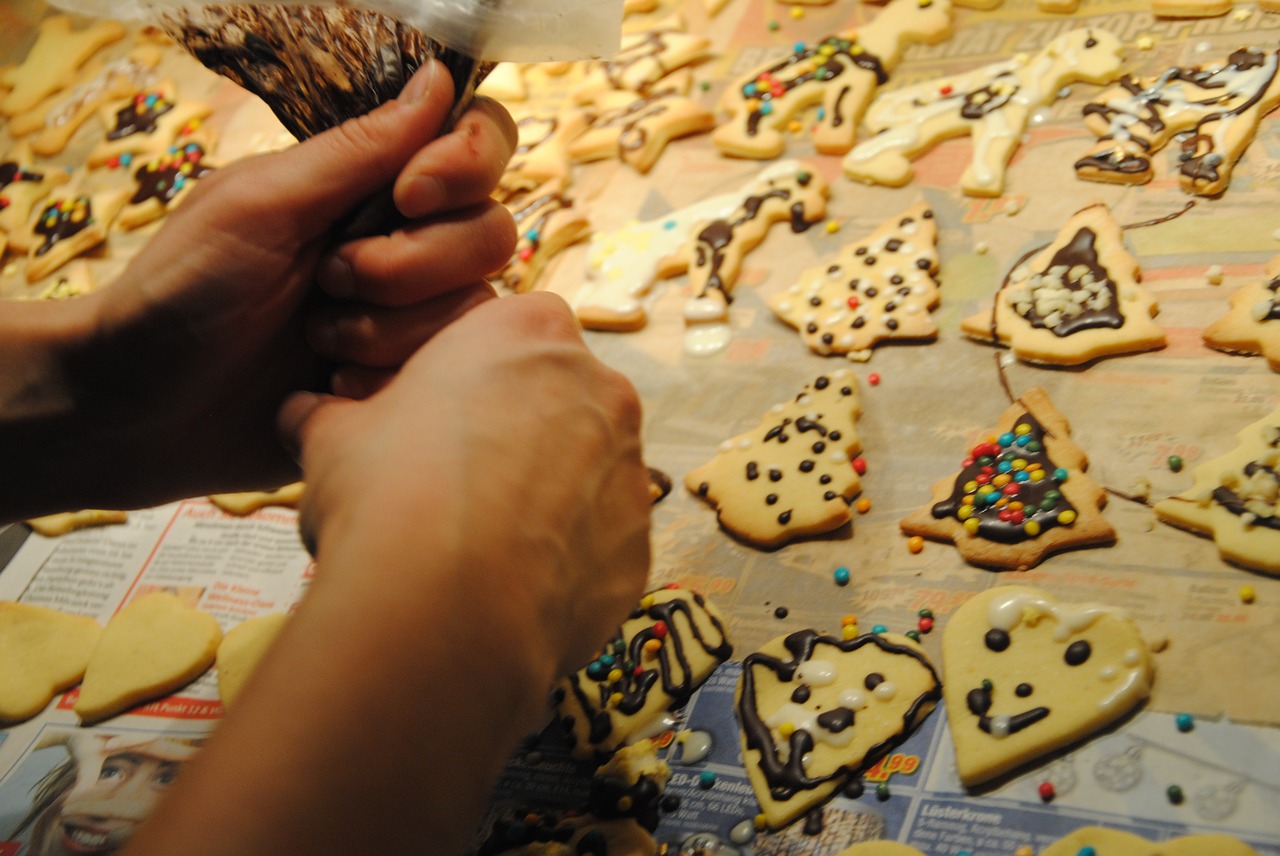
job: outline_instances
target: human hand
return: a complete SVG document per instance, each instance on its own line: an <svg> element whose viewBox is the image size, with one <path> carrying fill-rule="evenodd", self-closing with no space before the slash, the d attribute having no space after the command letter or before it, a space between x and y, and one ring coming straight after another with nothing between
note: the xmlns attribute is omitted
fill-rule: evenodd
<svg viewBox="0 0 1280 856"><path fill-rule="evenodd" d="M206 176L113 285L98 294L91 342L69 358L76 399L92 417L111 454L134 467L114 481L117 505L143 504L205 492L263 487L297 479L296 467L279 445L273 422L278 406L291 390L327 388L330 370L385 379L418 345L468 305L491 294L482 278L509 258L515 235L509 214L488 197L515 145L515 128L500 106L480 100L445 137L436 138L452 102L452 82L434 61L417 74L396 101L287 150L235 163ZM396 204L411 223L393 234L332 246L333 227L369 196L394 183ZM138 478L138 462L153 465L145 478Z"/></svg>
<svg viewBox="0 0 1280 856"><path fill-rule="evenodd" d="M309 597L369 605L370 613L352 618L352 626L388 625L393 615L409 615L409 635L426 633L425 649L463 647L440 640L481 636L477 628L501 628L501 639L519 640L502 660L523 666L542 692L552 678L579 668L616 629L641 596L649 562L647 472L640 455L640 408L635 391L622 376L596 360L583 341L571 311L554 294L534 293L484 302L430 339L386 388L362 402L302 394L292 397L281 413L282 433L301 448L308 481L301 528L322 569ZM457 636L436 624L424 628L418 615L455 616Z"/></svg>

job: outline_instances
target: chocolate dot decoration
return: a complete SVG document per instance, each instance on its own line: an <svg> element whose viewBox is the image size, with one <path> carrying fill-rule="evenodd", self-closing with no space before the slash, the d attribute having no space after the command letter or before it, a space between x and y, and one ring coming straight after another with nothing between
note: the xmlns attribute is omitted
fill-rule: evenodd
<svg viewBox="0 0 1280 856"><path fill-rule="evenodd" d="M1070 666L1078 666L1083 664L1090 658L1092 651L1090 643L1085 640L1079 640L1069 645L1064 654L1064 661Z"/></svg>
<svg viewBox="0 0 1280 856"><path fill-rule="evenodd" d="M991 629L984 635L984 641L987 648L992 651L998 653L1007 650L1011 641L1009 635L1006 631L998 629Z"/></svg>

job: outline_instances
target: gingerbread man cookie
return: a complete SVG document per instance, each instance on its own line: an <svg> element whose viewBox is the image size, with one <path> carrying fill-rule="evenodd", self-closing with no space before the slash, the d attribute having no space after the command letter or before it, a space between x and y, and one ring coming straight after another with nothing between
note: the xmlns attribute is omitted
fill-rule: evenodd
<svg viewBox="0 0 1280 856"><path fill-rule="evenodd" d="M820 105L817 122L813 127L814 148L825 154L845 154L853 145L863 112L878 87L885 83L908 44L918 42L934 44L951 35L950 0L894 0L869 24L857 30L842 31L813 44L796 43L794 50L781 60L766 62L729 85L719 104L733 118L716 129L711 140L725 154L740 157L771 159L781 155L786 146L784 134L794 119L813 106Z"/></svg>
<svg viewBox="0 0 1280 856"><path fill-rule="evenodd" d="M41 21L37 38L25 59L20 65L0 71L0 89L9 88L8 92L0 98L0 116L13 117L31 110L47 97L71 84L77 71L102 47L124 38L127 29L117 21L98 21L78 31L73 28L72 16L56 15Z"/></svg>
<svg viewBox="0 0 1280 856"><path fill-rule="evenodd" d="M773 640L745 658L736 696L744 765L768 827L777 830L826 802L849 782L905 740L935 707L942 695L937 673L916 642L896 634L866 634L847 640L803 629Z"/></svg>
<svg viewBox="0 0 1280 856"><path fill-rule="evenodd" d="M159 156L199 126L211 111L211 106L203 102L179 100L173 82L164 81L154 87L133 92L124 99L106 106L99 111L106 129L104 138L90 153L86 162L92 167L117 164L129 167L134 159Z"/></svg>
<svg viewBox="0 0 1280 856"><path fill-rule="evenodd" d="M1193 472L1194 484L1188 490L1154 504L1157 517L1163 521L1213 538L1223 558L1246 568L1271 574L1280 574L1280 410L1280 406L1263 419L1249 425L1237 434L1238 444L1234 450L1197 466Z"/></svg>
<svg viewBox="0 0 1280 856"><path fill-rule="evenodd" d="M594 759L653 733L653 725L670 711L683 706L718 666L733 654L720 612L699 593L672 586L648 593L590 665L557 682L553 695L560 724L569 739L574 757Z"/></svg>
<svg viewBox="0 0 1280 856"><path fill-rule="evenodd" d="M1054 407L1043 390L1036 388L1024 394L1002 414L996 430L971 449L957 474L934 483L932 501L899 522L902 533L953 542L965 561L994 570L1020 570L1032 567L1048 555L1061 550L1114 543L1116 533L1099 512L1106 502L1105 491L1085 474L1087 456L1070 438L1068 421Z"/></svg>
<svg viewBox="0 0 1280 856"><path fill-rule="evenodd" d="M1204 343L1215 349L1232 353L1264 356L1273 371L1280 372L1280 255L1267 262L1264 279L1238 289L1230 298L1230 310L1226 315L1210 324L1203 332Z"/></svg>
<svg viewBox="0 0 1280 856"><path fill-rule="evenodd" d="M504 267L491 277L513 292L526 292L533 289L548 261L567 247L584 238L589 233L589 220L575 204L567 189L567 180L553 179L535 190L506 204L515 222L518 237L515 253Z"/></svg>
<svg viewBox="0 0 1280 856"><path fill-rule="evenodd" d="M976 786L1032 762L1053 751L1086 738L1127 715L1148 697L1154 677L1154 663L1136 625L1123 610L1097 603L1067 604L1038 589L1025 586L999 586L973 596L950 616L943 638L943 684L948 723L955 747L957 772L965 786Z"/></svg>
<svg viewBox="0 0 1280 856"><path fill-rule="evenodd" d="M936 250L937 228L932 209L922 201L881 225L869 238L846 245L833 262L804 271L796 285L768 300L770 308L786 323L798 329L803 340L815 353L859 355L884 340L926 340L936 338L937 328L930 313L939 303L936 275L939 264Z"/></svg>
<svg viewBox="0 0 1280 856"><path fill-rule="evenodd" d="M679 254L660 262L662 275L671 276L687 270L689 276L691 296L683 312L687 327L685 346L690 353L707 354L723 349L729 340L728 306L745 257L762 242L773 224L788 221L793 232L802 232L825 216L829 186L824 178L798 161L781 161L762 173L763 184L728 216L705 222Z"/></svg>
<svg viewBox="0 0 1280 856"><path fill-rule="evenodd" d="M656 87L643 95L620 91L603 95L596 99L590 128L570 144L570 152L575 162L589 162L615 157L642 173L648 173L671 140L708 131L715 126L714 116L710 110L680 92L678 87Z"/></svg>
<svg viewBox="0 0 1280 856"><path fill-rule="evenodd" d="M1096 203L1075 213L1050 245L1012 269L995 297L994 308L962 320L961 329L966 335L985 342L1008 344L1019 359L1032 363L1068 366L1083 364L1102 357L1134 353L1164 347L1166 340L1164 331L1151 319L1159 312L1156 300L1138 283L1140 272L1136 259L1125 250L1122 231L1104 204Z"/></svg>
<svg viewBox="0 0 1280 856"><path fill-rule="evenodd" d="M1226 191L1235 165L1253 139L1261 119L1280 105L1280 49L1243 47L1232 52L1225 62L1189 67L1174 66L1153 77L1136 79L1127 75L1084 108L1086 126L1100 139L1075 165L1077 175L1083 179L1136 185L1150 181L1154 173L1152 156L1180 134L1189 134L1182 142L1178 159L1179 182L1184 192L1211 197Z"/></svg>
<svg viewBox="0 0 1280 856"><path fill-rule="evenodd" d="M856 145L843 159L844 172L850 179L899 187L910 181L914 173L911 160L944 139L967 134L972 137L973 155L959 182L964 193L973 196L998 196L1003 192L1006 168L1035 109L1053 103L1067 84L1079 81L1103 84L1115 79L1121 68L1121 44L1117 37L1103 30L1082 27L1058 37L1035 55L1022 55L960 74L939 78L881 94L867 111L865 124L876 134Z"/></svg>
<svg viewBox="0 0 1280 856"><path fill-rule="evenodd" d="M778 547L798 537L829 532L852 520L849 506L861 488L860 477L850 462L862 449L856 425L861 409L856 378L850 369L839 369L808 384L792 401L774 406L754 429L724 441L712 460L686 474L685 487L714 506L721 526L744 541L763 548Z"/></svg>

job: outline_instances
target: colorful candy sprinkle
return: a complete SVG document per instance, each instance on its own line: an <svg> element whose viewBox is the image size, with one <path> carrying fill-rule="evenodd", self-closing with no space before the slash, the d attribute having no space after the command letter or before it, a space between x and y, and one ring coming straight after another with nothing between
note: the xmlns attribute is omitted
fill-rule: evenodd
<svg viewBox="0 0 1280 856"><path fill-rule="evenodd" d="M1168 800L1171 804L1178 805L1184 801L1184 794L1180 786L1175 784L1168 787L1166 792Z"/></svg>
<svg viewBox="0 0 1280 856"><path fill-rule="evenodd" d="M1045 803L1052 801L1057 793L1052 782L1047 781L1040 784L1037 789L1040 797Z"/></svg>
<svg viewBox="0 0 1280 856"><path fill-rule="evenodd" d="M1238 595L1241 602L1248 604L1254 602L1256 598L1256 593L1253 587L1246 584L1239 589Z"/></svg>
<svg viewBox="0 0 1280 856"><path fill-rule="evenodd" d="M1187 733L1193 730L1195 726L1194 719L1192 715L1188 713L1180 713L1175 716L1175 724L1178 731L1183 733Z"/></svg>
<svg viewBox="0 0 1280 856"><path fill-rule="evenodd" d="M928 633L932 630L934 622L932 618L923 617L918 620L918 628L921 633Z"/></svg>
<svg viewBox="0 0 1280 856"><path fill-rule="evenodd" d="M833 573L833 577L836 583L841 586L844 586L848 584L850 580L850 570L846 567L842 566L836 568Z"/></svg>
<svg viewBox="0 0 1280 856"><path fill-rule="evenodd" d="M1177 455L1170 455L1167 460L1168 467L1174 472L1180 472L1183 467L1184 463L1183 459Z"/></svg>
<svg viewBox="0 0 1280 856"><path fill-rule="evenodd" d="M717 777L715 772L711 770L702 770L699 775L699 786L704 789L710 789L716 782Z"/></svg>
<svg viewBox="0 0 1280 856"><path fill-rule="evenodd" d="M885 625L881 624L877 624L872 627L872 632L878 635L885 633L888 629Z"/></svg>
<svg viewBox="0 0 1280 856"><path fill-rule="evenodd" d="M888 784L883 782L877 784L875 791L877 799L881 801L886 801L890 796L890 790Z"/></svg>
<svg viewBox="0 0 1280 856"><path fill-rule="evenodd" d="M868 377L868 382L873 386L879 385L880 381L880 375L877 373L871 373Z"/></svg>
<svg viewBox="0 0 1280 856"><path fill-rule="evenodd" d="M860 456L854 458L852 462L853 468L858 475L864 475L867 471L867 465L865 459Z"/></svg>
<svg viewBox="0 0 1280 856"><path fill-rule="evenodd" d="M920 536L911 536L908 540L908 548L911 553L916 554L922 552L924 545L924 539Z"/></svg>
<svg viewBox="0 0 1280 856"><path fill-rule="evenodd" d="M856 500L855 507L858 512L865 514L871 509L871 502L867 497L863 497Z"/></svg>

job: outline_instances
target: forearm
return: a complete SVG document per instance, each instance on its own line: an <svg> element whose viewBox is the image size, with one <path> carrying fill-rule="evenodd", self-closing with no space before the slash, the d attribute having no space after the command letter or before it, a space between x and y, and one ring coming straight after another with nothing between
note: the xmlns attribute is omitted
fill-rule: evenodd
<svg viewBox="0 0 1280 856"><path fill-rule="evenodd" d="M505 758L542 711L551 674L550 657L540 661L538 640L528 638L491 586L470 583L475 572L447 546L429 556L388 543L335 536L331 527L326 533L317 581L232 713L135 840L128 856L181 853L191 856L378 853L461 853Z"/></svg>
<svg viewBox="0 0 1280 856"><path fill-rule="evenodd" d="M94 334L97 301L93 296L65 301L6 302L0 312L0 452L5 462L5 477L0 482L0 523L47 512L68 510L62 503L86 477L85 463L92 459L93 420L80 399L73 366Z"/></svg>

